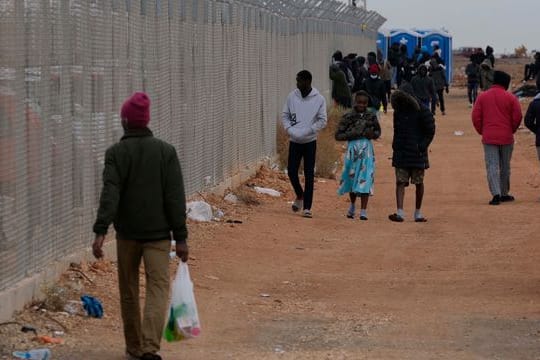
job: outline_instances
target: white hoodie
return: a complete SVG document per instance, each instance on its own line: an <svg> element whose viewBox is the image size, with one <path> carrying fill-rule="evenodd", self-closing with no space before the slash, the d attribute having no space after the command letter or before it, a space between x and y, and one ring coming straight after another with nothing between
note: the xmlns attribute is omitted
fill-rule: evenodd
<svg viewBox="0 0 540 360"><path fill-rule="evenodd" d="M311 142L317 139L317 133L321 130L326 127L327 123L326 102L323 96L313 87L309 95L303 98L299 89L293 90L288 96L283 108L282 119L283 126L289 136L291 141L295 143L303 144Z"/></svg>

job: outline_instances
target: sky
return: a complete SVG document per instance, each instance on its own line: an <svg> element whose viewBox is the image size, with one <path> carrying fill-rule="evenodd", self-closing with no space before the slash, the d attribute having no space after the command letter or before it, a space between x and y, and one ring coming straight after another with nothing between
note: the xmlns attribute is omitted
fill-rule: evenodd
<svg viewBox="0 0 540 360"><path fill-rule="evenodd" d="M481 47L485 49L486 45L490 45L495 48L495 53L513 53L514 49L522 44L526 46L528 50L540 50L540 31L538 27L540 20L540 0L430 0L367 0L367 10L375 10L388 20L382 27L386 29L399 28L446 28L453 37L453 48L468 46Z"/></svg>

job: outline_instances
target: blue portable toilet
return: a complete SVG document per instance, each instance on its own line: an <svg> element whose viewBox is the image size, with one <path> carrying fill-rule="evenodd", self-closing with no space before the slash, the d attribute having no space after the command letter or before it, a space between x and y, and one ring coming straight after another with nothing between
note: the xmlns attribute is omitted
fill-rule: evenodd
<svg viewBox="0 0 540 360"><path fill-rule="evenodd" d="M390 34L390 45L396 42L400 44L400 45L405 44L407 47L407 52L409 57L412 57L415 49L420 44L420 40L421 36L418 32L411 30L404 30L398 29L400 30L392 30Z"/></svg>
<svg viewBox="0 0 540 360"><path fill-rule="evenodd" d="M444 61L446 65L446 75L449 83L451 82L453 73L452 72L452 36L448 33L444 31L438 30L434 30L436 31L426 32L422 37L422 45L427 47L429 52L433 54L435 45L438 45L441 50L441 57Z"/></svg>
<svg viewBox="0 0 540 360"><path fill-rule="evenodd" d="M389 32L385 30L379 30L376 42L377 49L378 49L382 52L384 61L385 60L387 60L388 56L388 52L390 44L389 43Z"/></svg>

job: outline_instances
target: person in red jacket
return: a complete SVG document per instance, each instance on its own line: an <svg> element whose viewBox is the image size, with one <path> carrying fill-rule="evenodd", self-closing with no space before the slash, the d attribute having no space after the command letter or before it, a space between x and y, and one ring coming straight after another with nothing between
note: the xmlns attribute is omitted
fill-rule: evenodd
<svg viewBox="0 0 540 360"><path fill-rule="evenodd" d="M480 94L474 105L472 115L472 121L476 130L482 137L489 188L493 197L489 204L498 205L502 202L514 201L514 197L509 194L510 186L510 163L513 150L514 139L513 135L520 125L522 118L521 108L518 99L512 94L507 92L511 79L510 75L502 71L495 71L493 86L488 90Z"/></svg>

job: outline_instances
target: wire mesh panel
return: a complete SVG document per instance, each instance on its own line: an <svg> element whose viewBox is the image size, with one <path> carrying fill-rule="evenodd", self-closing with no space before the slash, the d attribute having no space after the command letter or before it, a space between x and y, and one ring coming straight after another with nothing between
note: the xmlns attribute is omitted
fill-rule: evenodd
<svg viewBox="0 0 540 360"><path fill-rule="evenodd" d="M276 123L287 95L295 86L295 74L304 68L314 74L314 85L329 99L328 64L335 49L363 54L375 47L376 30L385 20L377 14L346 6L334 1L302 0L280 1L232 0L227 2L212 0L0 0L0 290L10 286L55 261L89 244L92 238L91 230L99 200L105 150L123 134L119 113L122 101L135 90L147 91L152 101L150 126L155 135L175 145L181 161L187 195L217 184L276 152Z"/></svg>

